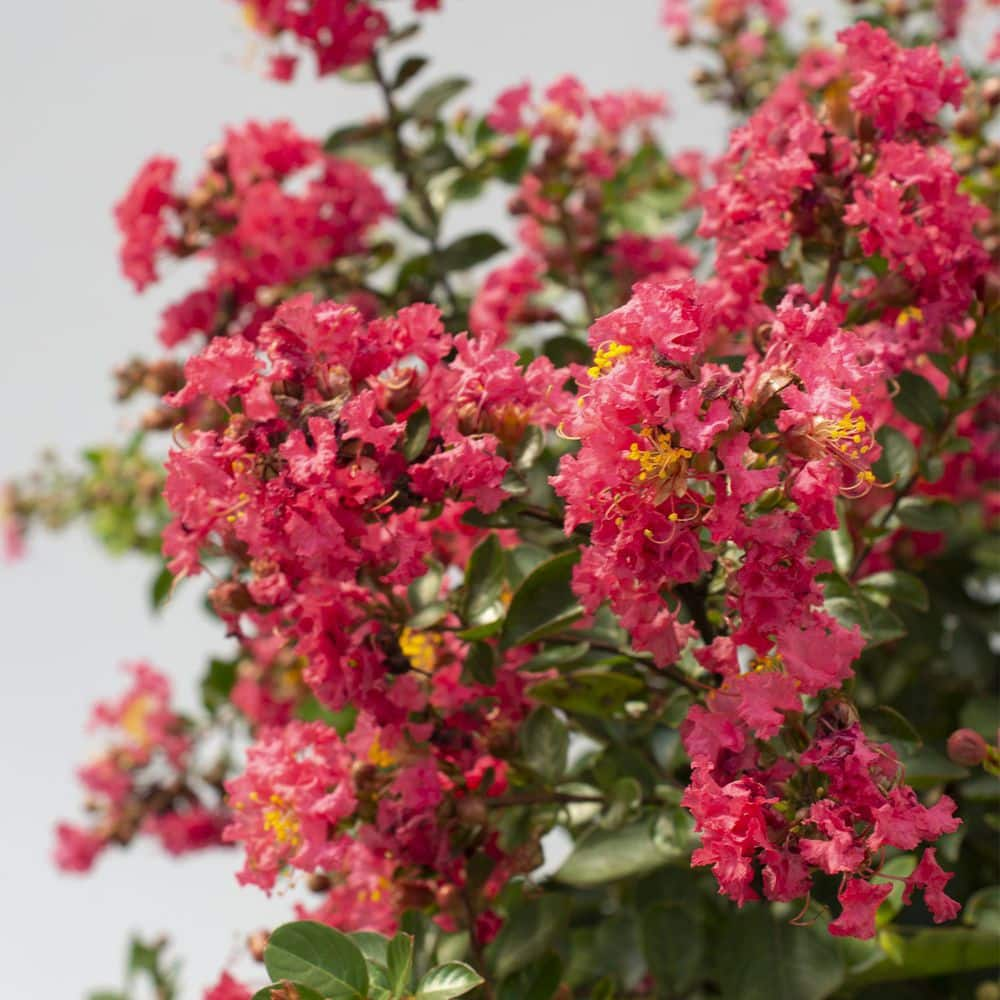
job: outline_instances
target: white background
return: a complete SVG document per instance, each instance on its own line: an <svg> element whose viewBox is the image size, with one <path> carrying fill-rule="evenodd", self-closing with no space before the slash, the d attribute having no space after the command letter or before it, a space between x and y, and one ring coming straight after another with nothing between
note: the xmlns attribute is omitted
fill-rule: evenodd
<svg viewBox="0 0 1000 1000"><path fill-rule="evenodd" d="M223 125L288 116L305 132L319 135L376 107L367 91L303 72L301 82L285 87L262 79L263 51L251 39L236 4L225 0L47 0L7 9L0 46L2 153L0 157L0 480L24 472L46 445L71 458L87 444L124 438L129 420L113 403L109 369L132 353L153 354L158 310L191 283L191 272L171 274L166 286L138 298L118 274L111 208L143 160L155 153L177 155L191 176L204 148L219 137ZM183 588L162 618L148 614L149 567L137 559L111 560L79 529L59 537L33 536L25 562L0 568L3 679L0 741L0 985L4 996L32 1000L72 1000L91 988L117 985L127 933L168 933L185 962L183 998L196 998L236 951L242 934L285 917L290 903L235 884L236 855L219 851L173 862L148 845L107 853L89 877L59 876L50 863L54 819L75 816L79 798L72 771L88 751L83 726L91 702L121 690L123 660L146 657L173 674L181 703L194 705L194 683L209 650L224 650L221 635L197 609L198 587ZM720 146L724 118L696 102L687 81L694 59L673 49L658 22L659 0L446 0L443 14L426 17L426 32L409 48L434 56L434 73L471 75L477 82L467 101L482 108L503 88L528 78L542 84L573 71L592 89L639 86L667 91L674 111L668 133L671 148Z"/></svg>

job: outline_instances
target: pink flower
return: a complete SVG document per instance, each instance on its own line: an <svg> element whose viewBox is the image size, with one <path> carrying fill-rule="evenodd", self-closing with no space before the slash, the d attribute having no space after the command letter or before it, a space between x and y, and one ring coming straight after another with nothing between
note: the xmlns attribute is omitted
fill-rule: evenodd
<svg viewBox="0 0 1000 1000"><path fill-rule="evenodd" d="M891 883L877 885L859 878L845 879L838 893L838 899L842 907L842 913L828 925L829 932L835 936L847 936L865 940L875 936L875 916L879 906L888 896L892 890Z"/></svg>
<svg viewBox="0 0 1000 1000"><path fill-rule="evenodd" d="M250 1000L252 993L251 989L224 972L214 986L205 991L203 1000Z"/></svg>
<svg viewBox="0 0 1000 1000"><path fill-rule="evenodd" d="M909 903L915 890L919 888L923 889L925 902L932 914L935 923L941 923L954 919L961 911L961 905L944 893L944 888L953 877L953 873L948 873L942 870L936 860L936 849L926 848L919 863L907 880L903 898L904 903Z"/></svg>

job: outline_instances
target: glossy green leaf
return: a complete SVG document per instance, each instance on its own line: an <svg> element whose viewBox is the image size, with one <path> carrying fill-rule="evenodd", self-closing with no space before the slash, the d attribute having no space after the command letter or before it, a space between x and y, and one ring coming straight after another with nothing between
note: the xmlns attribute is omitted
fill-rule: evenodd
<svg viewBox="0 0 1000 1000"><path fill-rule="evenodd" d="M408 418L402 444L403 455L410 463L418 460L424 451L428 442L431 428L430 416L426 407L421 407Z"/></svg>
<svg viewBox="0 0 1000 1000"><path fill-rule="evenodd" d="M571 853L553 877L557 881L579 888L588 888L644 874L664 865L679 860L686 853L677 846L663 843L661 839L654 836L653 825L649 820L643 820L612 831L593 829L582 836L576 843Z"/></svg>
<svg viewBox="0 0 1000 1000"><path fill-rule="evenodd" d="M455 961L432 968L420 981L415 996L415 1000L447 1000L464 995L485 981L474 969L464 963Z"/></svg>
<svg viewBox="0 0 1000 1000"><path fill-rule="evenodd" d="M584 613L571 588L572 571L580 556L579 551L571 550L555 556L538 565L523 581L512 598L501 637L502 648L532 643L546 636L562 631Z"/></svg>
<svg viewBox="0 0 1000 1000"><path fill-rule="evenodd" d="M943 424L945 417L945 411L937 391L927 379L910 371L902 371L897 378L899 390L894 399L895 408L908 419L926 429L934 430Z"/></svg>
<svg viewBox="0 0 1000 1000"><path fill-rule="evenodd" d="M536 701L571 712L597 716L610 716L619 713L627 701L644 691L644 683L638 678L603 669L589 669L576 671L532 685L527 691Z"/></svg>
<svg viewBox="0 0 1000 1000"><path fill-rule="evenodd" d="M442 250L439 258L445 270L451 272L469 269L488 260L505 249L505 244L492 234L487 232L479 232L458 238Z"/></svg>
<svg viewBox="0 0 1000 1000"><path fill-rule="evenodd" d="M504 579L504 565L503 552L497 535L491 532L472 552L466 569L460 613L463 622L472 625L486 624L495 620L499 616L493 612L501 593Z"/></svg>
<svg viewBox="0 0 1000 1000"><path fill-rule="evenodd" d="M400 89L407 83L420 73L423 68L428 64L429 60L425 56L414 55L404 59L397 71L392 83L392 89Z"/></svg>
<svg viewBox="0 0 1000 1000"><path fill-rule="evenodd" d="M954 529L958 521L958 511L952 503L942 500L933 500L921 497L905 497L898 503L894 518L907 527L922 532L948 532Z"/></svg>
<svg viewBox="0 0 1000 1000"><path fill-rule="evenodd" d="M468 88L470 80L459 77L449 77L430 85L418 95L409 107L408 114L414 118L424 122L430 122L434 120L445 104Z"/></svg>
<svg viewBox="0 0 1000 1000"><path fill-rule="evenodd" d="M526 764L548 783L555 784L561 778L566 769L569 744L569 733L565 724L551 708L542 707L537 709L526 719L521 728L521 743Z"/></svg>
<svg viewBox="0 0 1000 1000"><path fill-rule="evenodd" d="M927 587L918 576L899 570L877 572L859 581L858 586L874 598L878 595L885 595L889 600L908 605L922 611L928 610L929 602Z"/></svg>
<svg viewBox="0 0 1000 1000"><path fill-rule="evenodd" d="M648 968L656 983L669 995L681 994L694 984L705 956L706 939L705 930L696 907L683 906L677 903L658 903L649 907L642 913L641 922L643 949Z"/></svg>
<svg viewBox="0 0 1000 1000"><path fill-rule="evenodd" d="M308 921L299 921L279 926L270 937L264 956L265 966L274 980L287 979L310 987L329 1000L365 1000L370 984L365 958L359 947L348 937L324 925Z"/></svg>
<svg viewBox="0 0 1000 1000"><path fill-rule="evenodd" d="M488 947L488 957L498 979L503 979L540 958L564 930L569 917L570 901L568 896L548 893L537 897L524 899L511 913L497 937Z"/></svg>
<svg viewBox="0 0 1000 1000"><path fill-rule="evenodd" d="M724 997L741 1000L823 1000L833 994L845 979L843 961L835 940L820 925L808 928L790 926L787 919L776 918L766 905L754 904L740 911L731 911L717 945L716 966Z"/></svg>
<svg viewBox="0 0 1000 1000"><path fill-rule="evenodd" d="M252 1000L326 1000L324 995L301 983L284 981L282 982L269 984L254 994Z"/></svg>
<svg viewBox="0 0 1000 1000"><path fill-rule="evenodd" d="M879 482L898 486L907 483L917 466L917 452L909 438L895 427L884 426L876 433L876 439L882 448L882 454L873 466L873 471Z"/></svg>
<svg viewBox="0 0 1000 1000"><path fill-rule="evenodd" d="M368 962L385 966L387 962L388 947L389 941L384 935L368 931L359 931L349 934L350 938L358 947Z"/></svg>
<svg viewBox="0 0 1000 1000"><path fill-rule="evenodd" d="M414 937L405 933L397 933L388 944L386 962L390 989L392 993L401 996L409 990L413 966Z"/></svg>
<svg viewBox="0 0 1000 1000"><path fill-rule="evenodd" d="M877 942L885 957L848 976L844 985L849 989L886 982L926 978L953 973L993 968L1000 963L1000 954L996 933L983 929L949 928L911 930L900 928L879 931Z"/></svg>

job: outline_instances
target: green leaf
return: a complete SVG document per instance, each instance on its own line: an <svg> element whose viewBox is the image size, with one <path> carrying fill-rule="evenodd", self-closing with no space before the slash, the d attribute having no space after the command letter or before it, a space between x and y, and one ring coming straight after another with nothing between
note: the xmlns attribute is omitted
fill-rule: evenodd
<svg viewBox="0 0 1000 1000"><path fill-rule="evenodd" d="M894 517L901 523L914 530L924 532L948 532L954 529L958 521L958 512L953 503L943 500L935 500L919 497L905 497L898 503Z"/></svg>
<svg viewBox="0 0 1000 1000"><path fill-rule="evenodd" d="M545 438L542 429L533 424L528 426L522 438L517 447L512 463L515 470L523 473L533 466L544 450L545 444Z"/></svg>
<svg viewBox="0 0 1000 1000"><path fill-rule="evenodd" d="M588 642L584 642L559 645L550 645L519 667L519 671L528 673L546 671L554 667L566 666L579 661L589 652L590 646Z"/></svg>
<svg viewBox="0 0 1000 1000"><path fill-rule="evenodd" d="M388 959L388 940L384 935L368 931L358 931L350 934L350 938L358 947L368 962L386 966Z"/></svg>
<svg viewBox="0 0 1000 1000"><path fill-rule="evenodd" d="M468 88L470 80L459 77L450 77L434 83L421 92L410 105L409 115L425 123L432 122L446 103Z"/></svg>
<svg viewBox="0 0 1000 1000"><path fill-rule="evenodd" d="M413 961L414 940L413 936L405 933L397 933L389 943L387 955L387 965L390 989L393 994L400 996L408 992L412 973Z"/></svg>
<svg viewBox="0 0 1000 1000"><path fill-rule="evenodd" d="M520 969L530 965L542 956L563 932L569 919L570 899L564 895L548 893L535 898L526 899L518 907L514 908L497 937L489 946L488 954L497 978L503 979Z"/></svg>
<svg viewBox="0 0 1000 1000"><path fill-rule="evenodd" d="M504 566L503 551L497 535L491 532L473 551L466 568L460 616L464 622L473 625L487 624L497 620L496 606L502 590L504 577Z"/></svg>
<svg viewBox="0 0 1000 1000"><path fill-rule="evenodd" d="M410 604L415 610L425 607L439 598L444 569L437 562L432 562L425 574L409 585L408 590L408 597Z"/></svg>
<svg viewBox="0 0 1000 1000"><path fill-rule="evenodd" d="M583 835L576 843L571 853L553 877L557 881L579 888L588 888L637 876L678 860L687 853L678 846L669 844L654 835L652 822L645 820L610 831L595 828Z"/></svg>
<svg viewBox="0 0 1000 1000"><path fill-rule="evenodd" d="M286 979L303 984L315 990L328 1000L365 1000L369 986L367 965L362 951L350 938L324 925L308 921L298 921L279 926L271 936L264 955L265 967L274 980Z"/></svg>
<svg viewBox="0 0 1000 1000"><path fill-rule="evenodd" d="M716 966L724 997L742 1000L823 1000L839 988L844 978L843 962L836 944L823 927L799 928L773 916L766 906L755 905L731 914L717 943Z"/></svg>
<svg viewBox="0 0 1000 1000"><path fill-rule="evenodd" d="M471 967L462 962L453 961L432 969L420 980L414 1000L447 1000L464 995L484 982L483 978Z"/></svg>
<svg viewBox="0 0 1000 1000"><path fill-rule="evenodd" d="M933 430L942 425L946 415L938 392L928 380L910 371L903 371L897 378L899 391L894 400L895 407L903 416L922 427Z"/></svg>
<svg viewBox="0 0 1000 1000"><path fill-rule="evenodd" d="M539 546L528 544L523 544L513 548L504 550L505 566L505 574L511 586L516 589L534 569L550 557L549 551Z"/></svg>
<svg viewBox="0 0 1000 1000"><path fill-rule="evenodd" d="M902 484L907 482L917 468L917 453L915 447L907 436L897 429L888 425L879 429L875 436L882 449L882 453L873 467L873 471L878 481L883 483Z"/></svg>
<svg viewBox="0 0 1000 1000"><path fill-rule="evenodd" d="M638 678L600 669L591 669L578 671L544 681L529 688L528 693L537 701L572 712L603 717L613 715L621 711L627 701L644 690L644 684Z"/></svg>
<svg viewBox="0 0 1000 1000"><path fill-rule="evenodd" d="M252 1000L325 1000L322 994L301 983L291 982L286 980L279 983L273 983L266 986L253 995Z"/></svg>
<svg viewBox="0 0 1000 1000"><path fill-rule="evenodd" d="M399 89L412 79L427 65L429 61L426 56L408 56L401 64L392 83L392 89L395 90Z"/></svg>
<svg viewBox="0 0 1000 1000"><path fill-rule="evenodd" d="M201 682L201 689L202 703L209 712L213 712L228 701L237 678L237 665L235 661L227 661L213 658L210 662L208 669Z"/></svg>
<svg viewBox="0 0 1000 1000"><path fill-rule="evenodd" d="M696 910L677 903L657 903L647 908L641 915L643 949L649 970L658 985L669 995L682 994L693 986L704 957L706 941L705 929Z"/></svg>
<svg viewBox="0 0 1000 1000"><path fill-rule="evenodd" d="M325 151L370 167L380 166L391 161L394 153L391 134L384 122L378 122L360 125L352 125L337 129L328 136L324 143Z"/></svg>
<svg viewBox="0 0 1000 1000"><path fill-rule="evenodd" d="M493 649L489 644L479 641L473 641L470 645L463 664L462 677L462 683L476 683L486 685L491 685L495 683L495 657Z"/></svg>
<svg viewBox="0 0 1000 1000"><path fill-rule="evenodd" d="M501 637L502 648L528 644L563 630L584 613L571 588L572 569L580 558L579 550L571 550L552 557L539 565L524 579L512 598Z"/></svg>
<svg viewBox="0 0 1000 1000"><path fill-rule="evenodd" d="M926 586L920 578L912 574L899 570L893 570L876 573L859 581L858 586L873 596L883 594L892 601L905 604L926 612L929 607L929 596Z"/></svg>
<svg viewBox="0 0 1000 1000"><path fill-rule="evenodd" d="M906 746L893 741L904 768L907 783L919 791L962 779L969 774L968 770L953 762L938 752L929 747L923 747L912 753L907 753Z"/></svg>
<svg viewBox="0 0 1000 1000"><path fill-rule="evenodd" d="M442 601L435 601L416 611L407 621L407 626L418 631L427 629L437 624L447 616L449 609L448 603Z"/></svg>
<svg viewBox="0 0 1000 1000"><path fill-rule="evenodd" d="M901 620L893 612L874 601L858 590L827 598L825 608L847 627L858 625L869 646L876 646L900 638L906 634L906 630Z"/></svg>
<svg viewBox="0 0 1000 1000"><path fill-rule="evenodd" d="M497 1000L553 1000L563 980L563 963L558 955L550 951L532 963L530 967L521 970L513 976L507 978L501 983Z"/></svg>
<svg viewBox="0 0 1000 1000"><path fill-rule="evenodd" d="M153 610L157 610L162 607L169 597L174 583L174 577L165 565L156 576L151 586L150 593L150 599Z"/></svg>
<svg viewBox="0 0 1000 1000"><path fill-rule="evenodd" d="M995 885L982 888L975 892L968 900L963 911L962 918L963 923L1000 934L1000 886Z"/></svg>
<svg viewBox="0 0 1000 1000"><path fill-rule="evenodd" d="M466 270L488 260L505 249L505 244L492 234L487 232L479 232L458 238L442 250L439 259L442 267L449 272Z"/></svg>
<svg viewBox="0 0 1000 1000"><path fill-rule="evenodd" d="M426 407L422 407L411 415L407 421L402 446L402 452L408 462L415 462L422 454L428 442L431 428L430 414Z"/></svg>
<svg viewBox="0 0 1000 1000"><path fill-rule="evenodd" d="M885 956L873 964L866 963L862 969L848 976L844 984L847 989L854 990L864 986L885 982L918 979L991 968L998 964L997 935L989 930L956 928L922 929L911 933L907 928L882 929L876 941Z"/></svg>
<svg viewBox="0 0 1000 1000"><path fill-rule="evenodd" d="M564 774L567 763L569 744L569 732L563 721L549 707L542 707L535 710L521 726L521 742L526 763L548 783L555 784Z"/></svg>
<svg viewBox="0 0 1000 1000"><path fill-rule="evenodd" d="M839 572L845 575L849 573L853 564L854 551L853 542L845 519L842 515L838 529L822 531L818 536L815 545L815 554L817 558L826 560L832 563Z"/></svg>

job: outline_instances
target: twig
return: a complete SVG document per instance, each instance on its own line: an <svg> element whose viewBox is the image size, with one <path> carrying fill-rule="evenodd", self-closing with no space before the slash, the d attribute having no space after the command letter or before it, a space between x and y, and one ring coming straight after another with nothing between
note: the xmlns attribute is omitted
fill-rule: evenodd
<svg viewBox="0 0 1000 1000"><path fill-rule="evenodd" d="M424 235L428 241L435 277L443 290L453 313L457 315L461 311L457 296L449 280L441 259L442 251L439 243L440 217L431 200L418 167L402 137L402 128L404 117L400 111L384 73L377 53L373 53L369 61L372 73L382 98L391 135L395 165L405 182L407 189L416 199L427 221L427 229Z"/></svg>

